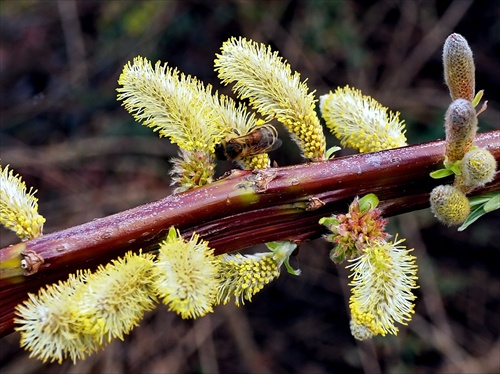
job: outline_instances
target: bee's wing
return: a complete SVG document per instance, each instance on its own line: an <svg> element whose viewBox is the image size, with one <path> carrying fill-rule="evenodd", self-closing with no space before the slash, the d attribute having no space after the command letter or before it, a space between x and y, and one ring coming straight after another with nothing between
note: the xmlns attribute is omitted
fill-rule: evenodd
<svg viewBox="0 0 500 374"><path fill-rule="evenodd" d="M245 157L248 157L273 151L277 149L282 145L282 141L280 139L276 138L272 144L264 146L261 144L249 148L245 153Z"/></svg>

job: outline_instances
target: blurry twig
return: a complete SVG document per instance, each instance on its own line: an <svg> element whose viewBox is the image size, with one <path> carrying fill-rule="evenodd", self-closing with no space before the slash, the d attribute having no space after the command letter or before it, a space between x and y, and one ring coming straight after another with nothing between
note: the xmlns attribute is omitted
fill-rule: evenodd
<svg viewBox="0 0 500 374"><path fill-rule="evenodd" d="M86 62L86 58L85 47L82 33L78 15L78 11L76 1L72 0L59 0L57 3L65 40L70 66L71 81L75 84L88 84L88 70Z"/></svg>
<svg viewBox="0 0 500 374"><path fill-rule="evenodd" d="M472 357L454 341L453 337L434 324L427 321L418 314L413 316L412 323L407 327L415 334L430 344L431 344L445 356L448 360L447 364L451 372L464 373L473 373L478 372L477 361L472 359Z"/></svg>
<svg viewBox="0 0 500 374"><path fill-rule="evenodd" d="M389 77L380 85L380 92L389 92L396 87L407 87L419 72L432 55L434 53L441 48L442 42L458 22L462 19L464 15L473 3L473 0L462 0L458 1L454 1L448 8L446 12L443 16L412 51L410 55L403 62L398 65L398 70L387 72Z"/></svg>
<svg viewBox="0 0 500 374"><path fill-rule="evenodd" d="M2 158L6 160L15 168L43 166L65 163L74 163L83 159L94 157L104 158L114 154L120 155L127 153L161 157L171 157L176 155L176 147L172 146L164 140L157 137L135 136L111 136L107 137L97 136L98 137L79 138L70 142L66 142L37 147L33 146L2 149Z"/></svg>
<svg viewBox="0 0 500 374"><path fill-rule="evenodd" d="M247 369L251 373L268 373L272 371L270 369L266 364L256 342L252 335L252 328L249 323L248 319L242 310L231 304L222 309L227 319L228 326Z"/></svg>

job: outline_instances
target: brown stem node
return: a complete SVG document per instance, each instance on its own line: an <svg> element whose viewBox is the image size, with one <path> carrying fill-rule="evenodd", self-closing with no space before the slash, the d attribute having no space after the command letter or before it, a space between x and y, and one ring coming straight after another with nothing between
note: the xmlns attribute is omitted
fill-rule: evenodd
<svg viewBox="0 0 500 374"><path fill-rule="evenodd" d="M25 250L20 253L24 257L21 261L21 266L25 271L24 275L29 276L37 273L41 265L45 262L42 256L41 256L32 250Z"/></svg>

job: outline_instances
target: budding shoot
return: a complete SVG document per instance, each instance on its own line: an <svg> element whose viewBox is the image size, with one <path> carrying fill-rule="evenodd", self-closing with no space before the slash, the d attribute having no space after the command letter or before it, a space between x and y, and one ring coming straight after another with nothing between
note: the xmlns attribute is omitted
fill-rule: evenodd
<svg viewBox="0 0 500 374"><path fill-rule="evenodd" d="M445 81L449 89L451 98L454 100L461 98L471 101L474 99L475 91L475 69L472 51L464 37L459 34L453 33L446 40L443 47L443 64Z"/></svg>
<svg viewBox="0 0 500 374"><path fill-rule="evenodd" d="M451 103L446 113L445 118L446 146L446 154L449 162L454 162L462 159L466 153L471 149L477 130L477 118L475 110L471 102L464 99L457 99Z"/></svg>
<svg viewBox="0 0 500 374"><path fill-rule="evenodd" d="M483 148L475 147L466 153L461 163L461 174L456 176L456 181L455 185L465 192L484 185L492 181L495 175L497 164L493 155L487 150Z"/></svg>

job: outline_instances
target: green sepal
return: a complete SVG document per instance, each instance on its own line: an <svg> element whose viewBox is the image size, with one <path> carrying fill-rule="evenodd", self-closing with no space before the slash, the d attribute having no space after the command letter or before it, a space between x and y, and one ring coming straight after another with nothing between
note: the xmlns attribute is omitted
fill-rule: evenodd
<svg viewBox="0 0 500 374"><path fill-rule="evenodd" d="M265 243L265 244L270 251L274 252L281 246L283 242L276 241L274 242L269 242Z"/></svg>
<svg viewBox="0 0 500 374"><path fill-rule="evenodd" d="M325 154L325 157L327 160L334 157L333 154L338 151L341 150L341 147L335 146L328 149Z"/></svg>
<svg viewBox="0 0 500 374"><path fill-rule="evenodd" d="M299 269L295 270L289 263L289 258L290 256L296 248L297 244L293 242L289 241L279 241L277 242L270 242L266 243L267 248L274 253L274 258L277 262L280 267L283 263L284 264L288 272L293 275L297 276L301 274L301 270Z"/></svg>
<svg viewBox="0 0 500 374"><path fill-rule="evenodd" d="M167 242L172 243L178 241L178 232L173 225L172 227L170 227L169 231L166 238Z"/></svg>
<svg viewBox="0 0 500 374"><path fill-rule="evenodd" d="M481 90L477 92L472 102L472 104L475 108L478 105L483 96L484 92L484 90Z"/></svg>
<svg viewBox="0 0 500 374"><path fill-rule="evenodd" d="M292 275L298 276L301 274L301 270L299 269L293 269L289 262L289 258L287 258L284 262L284 264L286 268L288 273Z"/></svg>
<svg viewBox="0 0 500 374"><path fill-rule="evenodd" d="M359 202L360 211L363 212L374 209L378 206L379 202L379 201L378 197L374 194L370 193L366 195L359 199L358 204Z"/></svg>
<svg viewBox="0 0 500 374"><path fill-rule="evenodd" d="M338 245L335 245L329 254L329 257L331 261L338 264L342 263L345 259L345 251L340 250L338 256L337 253Z"/></svg>
<svg viewBox="0 0 500 374"><path fill-rule="evenodd" d="M331 216L329 217L323 217L319 220L319 224L324 226L329 227L333 225L338 225L339 223L339 222L335 216Z"/></svg>

